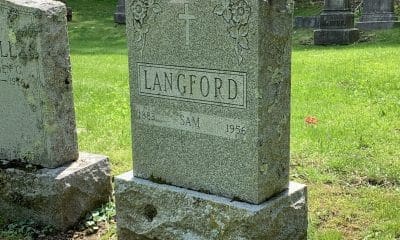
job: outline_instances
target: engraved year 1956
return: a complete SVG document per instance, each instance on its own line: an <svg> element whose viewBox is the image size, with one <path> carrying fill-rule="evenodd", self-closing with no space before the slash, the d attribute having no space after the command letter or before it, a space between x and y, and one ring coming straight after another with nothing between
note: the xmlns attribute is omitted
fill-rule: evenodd
<svg viewBox="0 0 400 240"><path fill-rule="evenodd" d="M226 131L227 133L236 134L245 135L246 133L246 127L238 125L232 124L226 124Z"/></svg>

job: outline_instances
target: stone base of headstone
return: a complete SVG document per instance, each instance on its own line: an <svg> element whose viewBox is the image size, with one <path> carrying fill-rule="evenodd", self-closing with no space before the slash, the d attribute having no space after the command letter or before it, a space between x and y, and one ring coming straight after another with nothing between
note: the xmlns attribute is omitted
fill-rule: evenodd
<svg viewBox="0 0 400 240"><path fill-rule="evenodd" d="M328 45L335 44L342 45L351 44L359 40L359 30L356 28L353 28L349 29L319 29L314 31L314 44L317 45Z"/></svg>
<svg viewBox="0 0 400 240"><path fill-rule="evenodd" d="M258 205L240 202L226 198L164 184L160 184L134 177L132 171L116 177L116 189L117 223L119 240L128 240L169 239L179 240L190 239L200 240L229 239L253 240L258 239L307 239L307 190L305 185L291 182L288 189L263 203Z"/></svg>
<svg viewBox="0 0 400 240"><path fill-rule="evenodd" d="M126 23L125 10L125 0L119 0L118 2L116 11L114 15L114 21L115 23L124 24Z"/></svg>
<svg viewBox="0 0 400 240"><path fill-rule="evenodd" d="M29 219L41 225L50 225L60 230L65 230L75 225L88 212L110 200L112 192L111 176L109 162L108 158L104 156L85 153L81 153L78 160L64 166L52 169L48 168L37 169L20 166L8 162L2 161L0 169L0 216L5 220L15 222Z"/></svg>

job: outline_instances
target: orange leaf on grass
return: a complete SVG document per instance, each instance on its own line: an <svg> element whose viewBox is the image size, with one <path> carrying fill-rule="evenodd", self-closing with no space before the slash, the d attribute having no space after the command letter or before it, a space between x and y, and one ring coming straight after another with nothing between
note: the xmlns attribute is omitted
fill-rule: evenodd
<svg viewBox="0 0 400 240"><path fill-rule="evenodd" d="M305 123L311 125L316 125L318 123L318 119L315 117L311 116L307 116L305 119Z"/></svg>

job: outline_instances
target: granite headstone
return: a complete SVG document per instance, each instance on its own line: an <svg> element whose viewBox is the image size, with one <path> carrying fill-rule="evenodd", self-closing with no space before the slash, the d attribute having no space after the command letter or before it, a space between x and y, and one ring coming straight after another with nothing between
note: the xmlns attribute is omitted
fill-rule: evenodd
<svg viewBox="0 0 400 240"><path fill-rule="evenodd" d="M287 203L274 210L281 209L282 219L270 221L282 232L261 229L252 236L269 234L277 239L286 233L294 239L306 236L306 189L302 184L292 192L289 188L290 84L290 67L293 2L289 0L283 1L255 1L241 0L199 1L191 0L161 1L127 0L126 9L130 75L134 164L134 178L131 172L117 178L116 191L119 230L121 239L137 239L131 236L164 239L216 239L223 232L208 225L194 238L196 230L192 225L185 230L183 224L190 221L199 212L205 211L203 204L195 205L198 200L215 209L216 218L226 218L224 224L234 227L236 221L245 213L244 224L261 224L261 219L249 217L255 214L270 214L270 204L262 205L274 196L281 196L284 201L299 202L296 211ZM235 200L232 211L222 211L226 206L226 199ZM179 218L189 218L181 222L170 219L180 211ZM205 213L198 222L207 221L209 215ZM242 208L244 203L257 208ZM184 192L172 186L180 187ZM164 224L172 227L163 228Z"/></svg>
<svg viewBox="0 0 400 240"><path fill-rule="evenodd" d="M351 11L350 4L350 0L325 0L324 5L324 9L320 16L320 29L314 30L314 44L318 45L341 44L350 44L358 41L359 37L359 30L356 28L354 28L354 15Z"/></svg>
<svg viewBox="0 0 400 240"><path fill-rule="evenodd" d="M268 16L258 15L258 5L242 0L226 6L224 1L206 2L189 2L177 1L167 4L160 1L149 6L144 5L142 11L137 11L145 1L133 1L127 25L130 55L132 118L135 176L147 179L157 179L174 185L196 190L204 191L257 204L288 187L289 181L290 60L291 51L290 43L291 19L289 13L286 17L280 16L279 30L262 22ZM266 31L258 31L259 27L264 27ZM277 42L273 47L266 43ZM163 29L162 33L157 29Z"/></svg>

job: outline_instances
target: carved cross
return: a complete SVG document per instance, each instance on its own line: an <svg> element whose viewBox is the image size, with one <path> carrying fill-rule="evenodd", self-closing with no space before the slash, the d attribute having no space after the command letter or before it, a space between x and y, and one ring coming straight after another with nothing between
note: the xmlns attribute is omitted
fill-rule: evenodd
<svg viewBox="0 0 400 240"><path fill-rule="evenodd" d="M193 20L197 18L193 15L190 15L189 12L189 3L185 3L185 12L183 14L179 14L178 17L181 20L185 20L186 22L186 28L185 26L186 31L185 36L186 34L186 45L188 46L190 43L190 20Z"/></svg>

